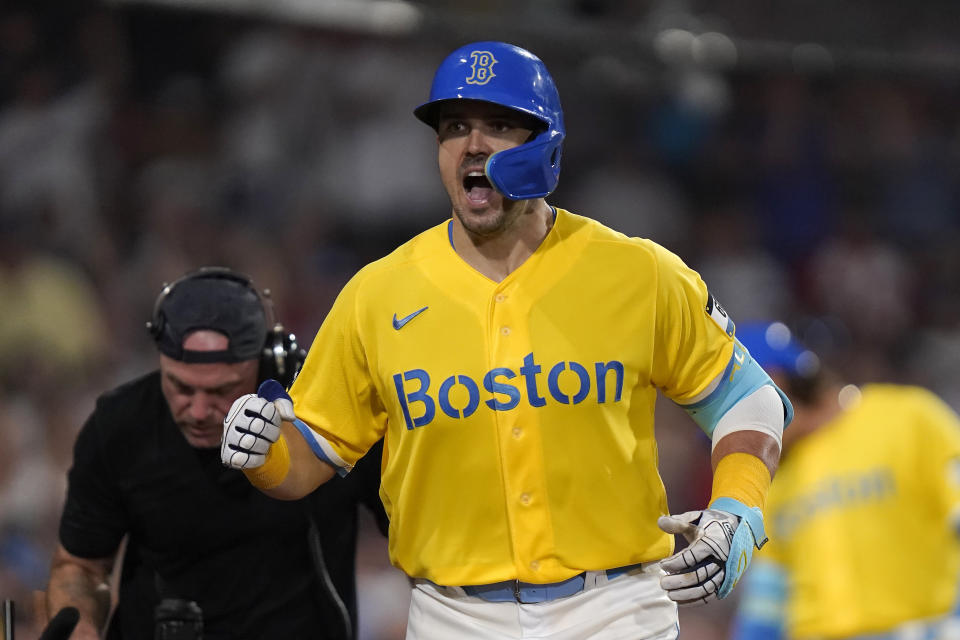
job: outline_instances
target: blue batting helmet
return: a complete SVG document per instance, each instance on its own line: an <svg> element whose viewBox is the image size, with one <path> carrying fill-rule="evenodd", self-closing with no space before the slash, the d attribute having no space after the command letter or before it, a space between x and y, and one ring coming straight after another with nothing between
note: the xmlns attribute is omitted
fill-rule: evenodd
<svg viewBox="0 0 960 640"><path fill-rule="evenodd" d="M760 322L754 323L737 324L735 336L747 349L756 362L766 370L779 369L792 377L808 378L816 374L820 366L819 358L797 341L788 327L780 322Z"/></svg>
<svg viewBox="0 0 960 640"><path fill-rule="evenodd" d="M561 147L565 134L561 104L555 83L541 60L525 49L505 43L488 41L469 44L454 51L438 67L433 80L429 101L414 109L415 116L436 130L438 122L438 106L452 100L476 100L499 105L531 115L542 122L546 128L531 140L517 147L495 153L487 161L485 171L493 186L510 199L528 199L546 196L556 188L560 170Z"/></svg>

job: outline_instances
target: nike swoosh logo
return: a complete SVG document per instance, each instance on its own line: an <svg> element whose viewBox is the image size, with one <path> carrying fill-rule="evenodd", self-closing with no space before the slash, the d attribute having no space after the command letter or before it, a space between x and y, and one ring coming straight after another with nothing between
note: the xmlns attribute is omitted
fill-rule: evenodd
<svg viewBox="0 0 960 640"><path fill-rule="evenodd" d="M399 319L397 317L395 313L393 316L392 322L394 330L399 330L405 326L409 322L420 314L428 309L426 306Z"/></svg>

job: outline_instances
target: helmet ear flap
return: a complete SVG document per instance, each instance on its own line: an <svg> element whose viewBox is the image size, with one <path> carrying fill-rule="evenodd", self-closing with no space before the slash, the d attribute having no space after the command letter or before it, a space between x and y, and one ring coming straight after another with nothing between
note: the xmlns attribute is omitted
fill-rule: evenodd
<svg viewBox="0 0 960 640"><path fill-rule="evenodd" d="M525 144L493 154L487 161L485 172L495 188L506 197L514 200L544 197L556 188L559 179L563 134L554 130L548 130Z"/></svg>

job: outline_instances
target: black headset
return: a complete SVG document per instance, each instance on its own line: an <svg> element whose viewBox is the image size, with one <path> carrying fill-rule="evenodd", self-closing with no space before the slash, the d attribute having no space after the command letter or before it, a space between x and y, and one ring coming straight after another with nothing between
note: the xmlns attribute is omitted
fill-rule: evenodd
<svg viewBox="0 0 960 640"><path fill-rule="evenodd" d="M145 325L155 341L159 339L163 330L165 319L160 312L165 300L179 284L189 280L200 279L223 279L237 282L255 294L261 305L268 328L264 341L259 362L258 382L273 378L288 389L299 372L306 357L306 350L298 345L295 334L286 331L283 325L276 320L270 290L265 288L262 293L255 287L251 278L226 267L207 266L188 273L172 282L164 284L154 304L151 319Z"/></svg>

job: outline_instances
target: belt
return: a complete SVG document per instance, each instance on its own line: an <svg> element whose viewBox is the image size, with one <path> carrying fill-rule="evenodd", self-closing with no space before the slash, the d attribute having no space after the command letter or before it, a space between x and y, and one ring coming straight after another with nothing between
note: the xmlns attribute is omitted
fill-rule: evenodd
<svg viewBox="0 0 960 640"><path fill-rule="evenodd" d="M473 585L461 587L466 595L477 597L489 602L516 602L526 604L544 602L566 597L579 593L585 589L587 572L583 572L568 579L556 583L540 584L522 582L518 580L511 580L483 585ZM634 569L642 567L643 563L640 563L603 571L609 581Z"/></svg>

